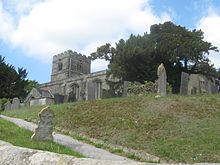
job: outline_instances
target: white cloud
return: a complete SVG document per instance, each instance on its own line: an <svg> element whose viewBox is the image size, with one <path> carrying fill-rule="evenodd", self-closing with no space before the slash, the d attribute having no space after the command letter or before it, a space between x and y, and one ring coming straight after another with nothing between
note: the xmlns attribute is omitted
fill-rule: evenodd
<svg viewBox="0 0 220 165"><path fill-rule="evenodd" d="M11 37L11 33L13 30L13 21L10 15L4 10L2 2L0 0L0 38L4 40L5 41L9 40L7 39Z"/></svg>
<svg viewBox="0 0 220 165"><path fill-rule="evenodd" d="M220 16L213 8L209 8L208 15L201 18L197 26L197 29L201 29L204 33L204 39L207 41L212 43L214 45L212 46L217 46L220 51L220 31L219 33L220 25ZM211 52L209 56L209 58L211 61L215 66L215 67L220 68L220 54L215 52Z"/></svg>
<svg viewBox="0 0 220 165"><path fill-rule="evenodd" d="M166 21L171 19L168 13L164 13L159 17L154 15L151 9L150 0L113 0L109 1L105 0L44 0L45 1L39 0L27 0L17 1L13 0L16 12L20 12L19 20L13 21L15 22L6 21L7 15L6 16L0 7L0 24L5 23L7 24L4 26L9 26L8 31L1 27L0 28L0 34L3 33L8 34L7 38L0 38L9 41L12 45L23 49L28 56L36 58L45 61L51 60L51 57L55 54L59 53L68 49L89 54L91 52L96 50L96 47L109 42L113 44L121 38L127 38L131 33L136 34L141 34L149 30L150 26L153 24ZM100 62L97 68L101 66L106 68L107 64L104 62ZM7 13L10 17L10 19L15 18L14 16ZM93 69L94 72L97 69Z"/></svg>

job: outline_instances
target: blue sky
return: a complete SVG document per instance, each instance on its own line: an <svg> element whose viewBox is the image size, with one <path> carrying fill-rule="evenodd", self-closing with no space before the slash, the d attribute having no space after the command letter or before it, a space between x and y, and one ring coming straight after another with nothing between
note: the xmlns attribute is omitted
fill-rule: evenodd
<svg viewBox="0 0 220 165"><path fill-rule="evenodd" d="M91 52L95 51L97 46L110 42L113 46L121 38L127 39L131 33L136 34L142 34L149 31L150 25L158 23L162 23L166 21L171 21L179 25L184 26L189 29L203 29L205 40L220 48L220 11L219 13L220 4L220 0L110 0L53 0L0 0L0 54L6 58L6 62L18 67L23 67L27 69L28 73L28 78L36 80L41 83L50 81L51 67L52 59L53 55L57 54L69 49L82 53L88 56ZM107 65L106 61L97 60L92 63L92 71L96 71L106 69ZM211 52L210 58L216 67L220 68L220 58L219 53L215 53Z"/></svg>

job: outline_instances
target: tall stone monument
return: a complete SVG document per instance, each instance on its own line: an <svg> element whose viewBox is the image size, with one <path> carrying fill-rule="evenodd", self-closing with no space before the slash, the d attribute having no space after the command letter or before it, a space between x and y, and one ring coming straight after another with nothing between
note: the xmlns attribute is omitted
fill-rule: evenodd
<svg viewBox="0 0 220 165"><path fill-rule="evenodd" d="M181 74L181 78L180 93L182 95L187 95L188 90L189 78L189 74L184 72L182 72Z"/></svg>
<svg viewBox="0 0 220 165"><path fill-rule="evenodd" d="M158 91L157 89L158 96L165 96L166 94L166 87L167 79L166 70L163 64L164 63L161 63L158 68L157 70L158 82Z"/></svg>
<svg viewBox="0 0 220 165"><path fill-rule="evenodd" d="M53 111L48 106L44 108L40 111L39 116L40 120L38 126L35 131L31 138L33 140L40 141L49 140L53 140L52 131L53 133L53 122L52 122L54 115Z"/></svg>

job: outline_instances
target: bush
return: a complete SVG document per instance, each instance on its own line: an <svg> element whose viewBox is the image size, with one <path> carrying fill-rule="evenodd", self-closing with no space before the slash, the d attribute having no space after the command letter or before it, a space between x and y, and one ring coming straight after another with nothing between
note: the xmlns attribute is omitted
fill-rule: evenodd
<svg viewBox="0 0 220 165"><path fill-rule="evenodd" d="M168 81L166 85L166 90L167 94L172 94L173 87L172 89L172 87L170 83L169 85Z"/></svg>
<svg viewBox="0 0 220 165"><path fill-rule="evenodd" d="M140 84L132 83L128 85L128 90L127 90L129 95L140 95L152 93L156 93L157 92L156 87L156 83L151 82L147 82L146 80L145 84Z"/></svg>
<svg viewBox="0 0 220 165"><path fill-rule="evenodd" d="M153 83L155 82L152 82L148 81L150 82L145 81L145 84L142 84L132 83L128 85L128 91L127 89L128 95L140 95L153 93L157 93L157 82ZM170 94L172 93L172 86L168 83L167 82L166 89L167 93Z"/></svg>
<svg viewBox="0 0 220 165"><path fill-rule="evenodd" d="M3 111L4 109L4 107L5 103L9 100L5 98L1 98L3 99L0 99L0 111Z"/></svg>

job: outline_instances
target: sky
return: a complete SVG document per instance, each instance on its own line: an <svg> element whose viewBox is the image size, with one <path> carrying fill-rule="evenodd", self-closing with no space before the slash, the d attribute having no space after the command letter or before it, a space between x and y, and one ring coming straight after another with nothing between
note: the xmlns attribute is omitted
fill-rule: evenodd
<svg viewBox="0 0 220 165"><path fill-rule="evenodd" d="M70 49L89 56L97 47L110 42L113 47L120 38L127 39L132 34L143 34L149 31L151 25L171 21L178 25L183 26L190 30L197 29L201 29L204 33L204 40L210 42L220 49L220 0L0 0L0 55L4 56L6 62L16 67L22 67L28 70L28 79L36 80L40 83L49 82L52 68L52 56ZM92 72L106 69L108 64L105 60L95 60L91 65ZM209 58L216 68L220 68L220 53L210 52Z"/></svg>

